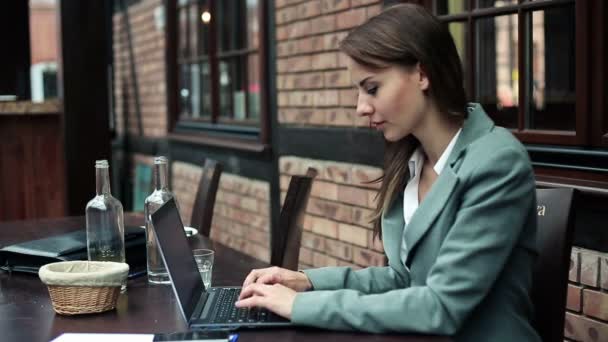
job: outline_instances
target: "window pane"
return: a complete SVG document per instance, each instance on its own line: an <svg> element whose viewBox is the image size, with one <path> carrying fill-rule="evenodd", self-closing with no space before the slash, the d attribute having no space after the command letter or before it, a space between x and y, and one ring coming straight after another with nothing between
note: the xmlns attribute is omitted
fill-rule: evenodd
<svg viewBox="0 0 608 342"><path fill-rule="evenodd" d="M575 13L574 4L568 6L558 7L532 13L532 43L531 50L532 68L529 86L531 93L529 111L528 127L534 129L561 130L569 130L574 131L576 122L575 111Z"/></svg>
<svg viewBox="0 0 608 342"><path fill-rule="evenodd" d="M259 46L259 19L258 0L246 0L247 8L247 46L252 49L257 49Z"/></svg>
<svg viewBox="0 0 608 342"><path fill-rule="evenodd" d="M518 82L519 78L518 67L518 52L517 48L518 36L518 30L517 15L501 16L477 20L477 57L476 90L477 99L484 107L498 125L512 128L517 127L518 109L519 100L518 95Z"/></svg>
<svg viewBox="0 0 608 342"><path fill-rule="evenodd" d="M191 89L190 68L188 64L181 64L180 67L180 72L179 76L180 88L179 96L180 102L180 117L189 116L192 112L191 93Z"/></svg>
<svg viewBox="0 0 608 342"><path fill-rule="evenodd" d="M198 24L198 45L199 49L198 52L199 56L201 55L205 55L209 53L209 28L211 17L208 6L208 1L203 0L198 3L200 3L198 16L197 20Z"/></svg>
<svg viewBox="0 0 608 342"><path fill-rule="evenodd" d="M242 120L246 118L246 92L244 79L246 66L244 57L236 57L220 61L219 66L220 98L220 117L231 118L235 120Z"/></svg>
<svg viewBox="0 0 608 342"><path fill-rule="evenodd" d="M246 17L245 4L244 0L222 0L217 3L217 16L218 20L216 23L218 26L218 47L220 51L227 51L243 49L246 45L245 44L246 35L244 35L245 29Z"/></svg>
<svg viewBox="0 0 608 342"><path fill-rule="evenodd" d="M30 93L32 102L42 102L48 100L57 98L58 94L57 73L57 15L58 5L56 0L29 0L29 13L30 19L29 23L30 45ZM11 50L7 47L6 53Z"/></svg>
<svg viewBox="0 0 608 342"><path fill-rule="evenodd" d="M209 63L205 62L200 64L200 82L201 86L200 93L201 108L200 117L210 117L212 112L211 87L211 83L210 68Z"/></svg>
<svg viewBox="0 0 608 342"><path fill-rule="evenodd" d="M184 58L188 56L188 16L187 8L181 8L178 15L179 19L178 24L178 58Z"/></svg>
<svg viewBox="0 0 608 342"><path fill-rule="evenodd" d="M509 5L513 5L517 4L518 0L477 0L476 3L476 7L479 8L496 7L500 7Z"/></svg>
<svg viewBox="0 0 608 342"><path fill-rule="evenodd" d="M198 50L198 30L200 26L200 14L198 9L198 5L196 3L192 3L189 7L189 36L190 46L189 57L196 57Z"/></svg>
<svg viewBox="0 0 608 342"><path fill-rule="evenodd" d="M260 93L259 58L258 54L253 54L248 57L248 112L247 114L248 118L259 118L260 108Z"/></svg>
<svg viewBox="0 0 608 342"><path fill-rule="evenodd" d="M460 13L466 10L466 6L467 0L439 0L435 2L435 10L437 15L444 15Z"/></svg>
<svg viewBox="0 0 608 342"><path fill-rule="evenodd" d="M467 65L467 48L468 44L467 39L467 26L465 22L451 22L448 24L448 28L451 34L457 49L459 57L463 66L464 75L467 73L466 67Z"/></svg>

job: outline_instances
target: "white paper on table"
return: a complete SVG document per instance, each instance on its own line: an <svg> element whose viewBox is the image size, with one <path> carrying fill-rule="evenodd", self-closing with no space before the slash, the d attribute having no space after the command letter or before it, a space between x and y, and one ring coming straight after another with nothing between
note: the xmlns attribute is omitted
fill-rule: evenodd
<svg viewBox="0 0 608 342"><path fill-rule="evenodd" d="M115 333L111 334L99 333L65 333L50 342L80 342L84 341L89 342L105 342L109 341L116 342L153 342L154 334L121 334Z"/></svg>

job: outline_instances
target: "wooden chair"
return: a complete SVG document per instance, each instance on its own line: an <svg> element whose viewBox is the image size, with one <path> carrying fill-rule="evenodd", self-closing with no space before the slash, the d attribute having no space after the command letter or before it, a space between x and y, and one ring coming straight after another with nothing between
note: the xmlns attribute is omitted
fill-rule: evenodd
<svg viewBox="0 0 608 342"><path fill-rule="evenodd" d="M298 270L299 253L302 233L302 225L306 207L311 189L312 182L318 171L312 168L308 168L306 175L302 176L292 176L288 188L284 202L280 213L279 226L276 232L272 235L271 258L271 264L293 270Z"/></svg>
<svg viewBox="0 0 608 342"><path fill-rule="evenodd" d="M574 227L574 213L576 193L573 189L558 188L560 189L537 189L537 202L538 228L537 239L539 254L533 275L532 300L535 312L534 326L544 342L563 341L568 276Z"/></svg>
<svg viewBox="0 0 608 342"><path fill-rule="evenodd" d="M223 168L222 164L212 159L206 159L204 163L203 169L196 196L192 212L191 221L190 225L198 229L198 232L204 236L209 237L210 233L215 201L220 178Z"/></svg>

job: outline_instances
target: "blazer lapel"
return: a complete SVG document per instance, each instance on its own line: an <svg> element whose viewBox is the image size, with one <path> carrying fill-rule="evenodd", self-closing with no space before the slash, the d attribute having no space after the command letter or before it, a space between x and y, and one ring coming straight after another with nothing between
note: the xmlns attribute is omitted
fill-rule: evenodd
<svg viewBox="0 0 608 342"><path fill-rule="evenodd" d="M405 238L407 250L406 264L409 264L409 260L413 254L409 252L414 250L417 244L424 235L430 228L438 215L442 210L450 197L459 180L457 176L451 168L446 166L439 176L414 214L411 220L408 224L405 233Z"/></svg>
<svg viewBox="0 0 608 342"><path fill-rule="evenodd" d="M403 275L408 275L404 265L400 261L400 255L402 236L405 224L403 213L403 193L401 193L393 202L388 211L383 215L382 222L382 233L385 252L389 261L393 267L396 270Z"/></svg>

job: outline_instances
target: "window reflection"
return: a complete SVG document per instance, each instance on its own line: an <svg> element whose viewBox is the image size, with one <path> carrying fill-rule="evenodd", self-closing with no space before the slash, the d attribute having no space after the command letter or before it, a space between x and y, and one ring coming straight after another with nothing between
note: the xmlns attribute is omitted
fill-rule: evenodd
<svg viewBox="0 0 608 342"><path fill-rule="evenodd" d="M497 7L501 7L509 5L513 5L517 4L518 0L477 0L476 3L476 7L478 8Z"/></svg>
<svg viewBox="0 0 608 342"><path fill-rule="evenodd" d="M435 2L435 8L437 15L442 15L455 14L463 12L466 8L467 0L440 0Z"/></svg>
<svg viewBox="0 0 608 342"><path fill-rule="evenodd" d="M29 6L30 18L29 22L30 36L30 82L31 98L32 102L42 102L49 99L57 98L58 93L57 80L57 0L29 0Z"/></svg>
<svg viewBox="0 0 608 342"><path fill-rule="evenodd" d="M482 19L477 22L477 44L478 48L477 55L477 100L483 104L498 125L513 128L517 127L517 116L519 101L519 85L518 52L517 48L518 40L518 26L517 15L508 15Z"/></svg>
<svg viewBox="0 0 608 342"><path fill-rule="evenodd" d="M532 66L531 75L528 85L530 94L529 117L526 127L534 129L557 130L575 130L575 28L574 5L558 7L532 13L531 62Z"/></svg>

